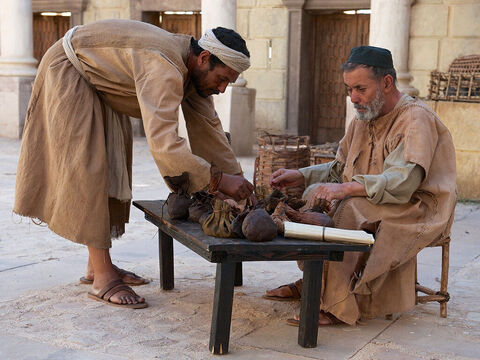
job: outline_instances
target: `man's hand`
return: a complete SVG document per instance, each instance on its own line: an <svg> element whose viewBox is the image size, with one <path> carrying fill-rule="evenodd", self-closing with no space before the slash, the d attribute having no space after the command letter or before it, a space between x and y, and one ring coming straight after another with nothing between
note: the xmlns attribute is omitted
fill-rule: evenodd
<svg viewBox="0 0 480 360"><path fill-rule="evenodd" d="M304 185L305 179L303 175L300 171L296 170L286 169L280 169L271 174L270 179L270 186L274 188L294 187Z"/></svg>
<svg viewBox="0 0 480 360"><path fill-rule="evenodd" d="M365 187L361 184L357 182L353 181L340 184L334 183L327 183L319 184L316 190L315 194L315 198L328 200L326 201L330 202L336 199L341 200L348 196L366 196Z"/></svg>
<svg viewBox="0 0 480 360"><path fill-rule="evenodd" d="M230 175L223 172L222 178L219 184L218 190L223 193L238 201L248 198L252 194L253 190L253 185L249 182L242 176L238 175Z"/></svg>

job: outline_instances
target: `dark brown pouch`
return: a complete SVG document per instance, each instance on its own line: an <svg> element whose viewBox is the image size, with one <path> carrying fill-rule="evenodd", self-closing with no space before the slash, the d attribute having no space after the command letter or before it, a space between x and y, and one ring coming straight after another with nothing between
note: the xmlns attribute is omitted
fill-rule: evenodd
<svg viewBox="0 0 480 360"><path fill-rule="evenodd" d="M242 225L242 231L245 236L248 240L256 242L260 242L271 241L276 237L277 233L277 226L272 219L268 213L263 209L255 209L250 212L245 218Z"/></svg>
<svg viewBox="0 0 480 360"><path fill-rule="evenodd" d="M182 175L170 177L171 176L164 176L164 180L168 186L172 191L168 196L167 201L167 207L168 213L171 219L186 219L188 216L188 210L191 203L191 199L189 195L188 196L189 180L188 173L183 171Z"/></svg>
<svg viewBox="0 0 480 360"><path fill-rule="evenodd" d="M213 210L212 202L214 201L214 196L210 194L205 191L201 191L193 194L193 200L191 204L188 209L189 215L189 220L199 223L202 216L206 213L211 214Z"/></svg>

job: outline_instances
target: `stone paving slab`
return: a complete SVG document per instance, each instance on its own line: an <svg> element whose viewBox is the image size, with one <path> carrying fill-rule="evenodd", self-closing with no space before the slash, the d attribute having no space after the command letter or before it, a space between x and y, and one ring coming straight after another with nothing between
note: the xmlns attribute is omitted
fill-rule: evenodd
<svg viewBox="0 0 480 360"><path fill-rule="evenodd" d="M376 338L377 343L386 344L395 344L402 348L407 348L416 353L425 353L430 354L430 358L436 358L436 356L441 356L445 358L453 358L458 357L474 359L480 357L480 333L471 326L475 326L479 330L480 323L474 325L468 321L466 322L461 319L441 319L433 316L418 316L413 313L408 313L401 317L385 331Z"/></svg>
<svg viewBox="0 0 480 360"><path fill-rule="evenodd" d="M381 342L373 341L365 346L354 358L356 360L375 360L379 359L384 360L407 360L405 359L414 360L450 360L454 359L459 360L472 360L478 358L467 358L456 355L452 357L452 354L441 354L415 350L410 347L403 347L397 344L389 342Z"/></svg>
<svg viewBox="0 0 480 360"><path fill-rule="evenodd" d="M303 348L299 346L297 341L298 335L298 328L287 325L283 319L279 321L272 321L266 326L240 339L239 343L243 345L255 346L266 349L288 352L300 356L317 359L336 360L341 356L344 358L349 358L355 355L360 349L380 332L390 325L390 321L379 319L373 320L363 325L359 325L354 327L346 325L320 327L319 331L317 347L312 349Z"/></svg>
<svg viewBox="0 0 480 360"><path fill-rule="evenodd" d="M50 346L49 344L18 336L6 335L0 334L0 359L30 360L88 360L123 360L127 358L117 356L109 355L102 353L96 353L84 350L68 349L61 347Z"/></svg>

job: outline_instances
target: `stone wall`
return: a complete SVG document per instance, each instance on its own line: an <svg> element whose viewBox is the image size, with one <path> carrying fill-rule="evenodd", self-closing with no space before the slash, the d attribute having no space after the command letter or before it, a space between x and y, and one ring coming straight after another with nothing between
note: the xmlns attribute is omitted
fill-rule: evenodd
<svg viewBox="0 0 480 360"><path fill-rule="evenodd" d="M130 19L130 0L89 0L87 7L83 14L83 22L84 24L93 22L99 20L113 18Z"/></svg>
<svg viewBox="0 0 480 360"><path fill-rule="evenodd" d="M244 78L248 81L247 86L256 89L256 100L255 127L257 131L261 129L276 132L284 132L286 125L286 92L285 88L287 68L288 13L281 0L237 0L237 31L246 40L248 48L251 54L251 68L244 73Z"/></svg>
<svg viewBox="0 0 480 360"><path fill-rule="evenodd" d="M417 0L412 7L411 14L409 59L409 70L414 79L411 84L418 89L422 98L427 96L431 70L447 71L450 64L456 57L476 54L480 54L480 2L476 0Z"/></svg>
<svg viewBox="0 0 480 360"><path fill-rule="evenodd" d="M480 143L478 140L478 134L480 134L480 103L451 102L443 101L428 101L427 103L439 116L442 121L451 132L455 147L457 170L457 186L460 199L480 200L480 161Z"/></svg>

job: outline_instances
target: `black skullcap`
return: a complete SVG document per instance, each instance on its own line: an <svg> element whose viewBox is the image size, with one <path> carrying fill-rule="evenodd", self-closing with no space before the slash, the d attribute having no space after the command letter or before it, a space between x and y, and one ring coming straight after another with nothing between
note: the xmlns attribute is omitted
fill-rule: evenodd
<svg viewBox="0 0 480 360"><path fill-rule="evenodd" d="M347 63L353 63L360 64L382 68L386 68L390 69L393 68L393 62L391 52L387 49L371 46L360 46L352 48L349 58L348 57Z"/></svg>

